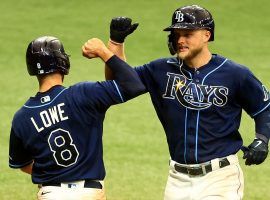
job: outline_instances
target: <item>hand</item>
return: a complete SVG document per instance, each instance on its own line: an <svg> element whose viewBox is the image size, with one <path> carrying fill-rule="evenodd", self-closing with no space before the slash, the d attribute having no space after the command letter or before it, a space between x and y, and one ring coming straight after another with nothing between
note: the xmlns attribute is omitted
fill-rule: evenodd
<svg viewBox="0 0 270 200"><path fill-rule="evenodd" d="M268 145L263 141L259 139L255 138L253 142L247 147L244 146L240 149L244 152L243 159L246 159L245 164L248 165L256 164L257 165L262 163L266 158L268 154Z"/></svg>
<svg viewBox="0 0 270 200"><path fill-rule="evenodd" d="M96 38L91 38L93 39L89 39L82 47L82 52L83 56L90 59L92 58L99 57L105 62L111 57L113 56L113 54L105 45L100 39Z"/></svg>
<svg viewBox="0 0 270 200"><path fill-rule="evenodd" d="M91 38L93 39L89 39L82 47L82 50L83 56L89 58L89 59L97 57L100 57L100 52L104 50L102 49L106 49L106 47L105 45L100 39L96 38Z"/></svg>
<svg viewBox="0 0 270 200"><path fill-rule="evenodd" d="M114 42L123 43L126 37L130 34L134 32L137 28L139 24L137 23L131 24L132 20L130 18L126 17L116 17L111 20L110 27L110 37Z"/></svg>

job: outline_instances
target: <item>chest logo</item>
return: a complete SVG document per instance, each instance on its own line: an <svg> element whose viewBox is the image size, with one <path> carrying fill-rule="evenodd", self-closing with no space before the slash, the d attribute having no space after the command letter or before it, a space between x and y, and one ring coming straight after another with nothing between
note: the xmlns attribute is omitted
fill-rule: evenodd
<svg viewBox="0 0 270 200"><path fill-rule="evenodd" d="M189 80L187 80L185 76L167 72L168 79L167 80L167 85L165 93L163 94L163 98L172 99L177 99L181 105L187 108L191 109L200 110L208 108L213 105L220 107L224 106L228 100L228 88L223 86L217 86L200 84L194 83Z"/></svg>

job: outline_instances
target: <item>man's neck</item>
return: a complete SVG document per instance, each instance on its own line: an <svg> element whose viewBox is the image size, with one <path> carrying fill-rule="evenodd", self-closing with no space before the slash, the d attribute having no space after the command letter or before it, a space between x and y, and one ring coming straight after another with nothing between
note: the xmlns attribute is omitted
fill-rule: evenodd
<svg viewBox="0 0 270 200"><path fill-rule="evenodd" d="M62 85L63 83L63 75L59 73L52 73L54 74L49 74L42 77L40 77L38 78L39 82L39 92L45 92L49 90L51 88L56 85Z"/></svg>
<svg viewBox="0 0 270 200"><path fill-rule="evenodd" d="M211 60L212 56L211 52L207 49L205 49L205 50L196 55L194 58L190 59L184 60L185 64L192 68L196 68L197 69L205 65Z"/></svg>

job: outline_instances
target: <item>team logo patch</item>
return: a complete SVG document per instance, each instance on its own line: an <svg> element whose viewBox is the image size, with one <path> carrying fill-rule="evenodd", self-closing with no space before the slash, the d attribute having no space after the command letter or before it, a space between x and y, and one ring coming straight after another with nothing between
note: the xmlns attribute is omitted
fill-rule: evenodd
<svg viewBox="0 0 270 200"><path fill-rule="evenodd" d="M168 72L167 75L168 77L166 90L164 94L163 93L163 98L174 99L176 98L180 104L187 108L191 109L200 110L208 108L213 105L221 107L227 103L228 97L228 88L223 86L212 86L200 84L196 84L192 82L187 80L185 76Z"/></svg>
<svg viewBox="0 0 270 200"><path fill-rule="evenodd" d="M50 101L51 101L51 100L50 96L43 96L45 97L41 97L40 101L42 102L40 103L46 103Z"/></svg>
<svg viewBox="0 0 270 200"><path fill-rule="evenodd" d="M262 85L263 90L264 94L264 101L268 101L270 98L270 93L267 89L266 86Z"/></svg>

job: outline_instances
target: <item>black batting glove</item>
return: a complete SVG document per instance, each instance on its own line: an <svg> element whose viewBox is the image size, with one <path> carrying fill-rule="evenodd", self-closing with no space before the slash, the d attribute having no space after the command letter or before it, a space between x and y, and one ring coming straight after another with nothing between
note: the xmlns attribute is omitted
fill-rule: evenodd
<svg viewBox="0 0 270 200"><path fill-rule="evenodd" d="M262 163L266 158L268 154L268 144L263 141L263 140L255 138L253 142L247 147L244 147L244 146L241 148L244 153L243 158L244 159L246 159L245 164L248 165L256 164L257 165Z"/></svg>
<svg viewBox="0 0 270 200"><path fill-rule="evenodd" d="M132 20L130 18L126 17L116 17L111 20L110 27L110 39L115 42L122 43L123 43L126 37L130 34L134 32L137 28L139 24L137 23L131 24Z"/></svg>

